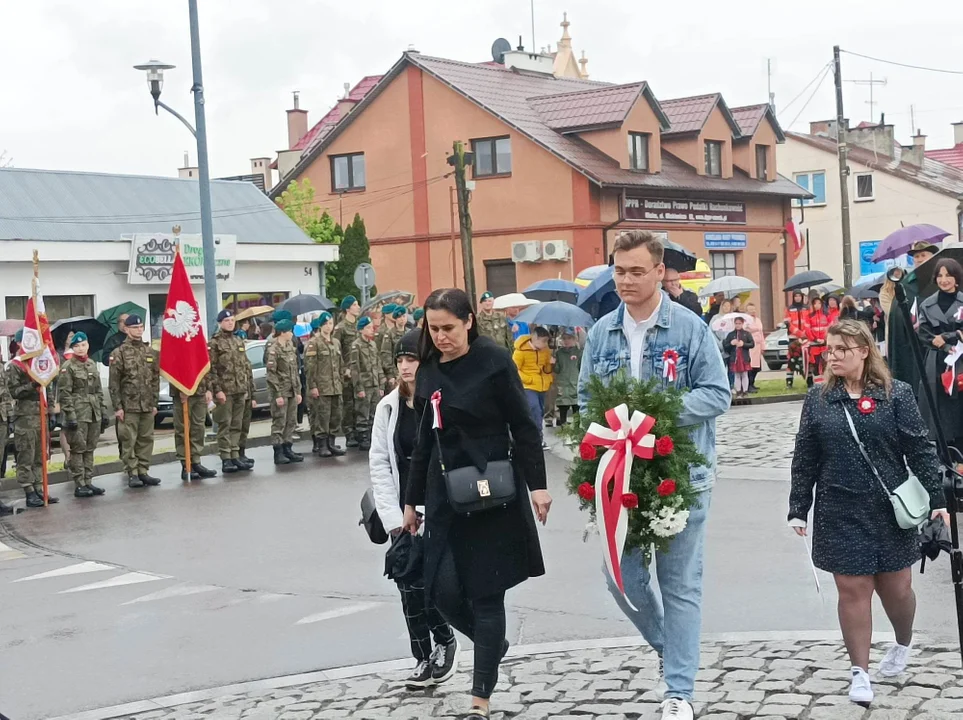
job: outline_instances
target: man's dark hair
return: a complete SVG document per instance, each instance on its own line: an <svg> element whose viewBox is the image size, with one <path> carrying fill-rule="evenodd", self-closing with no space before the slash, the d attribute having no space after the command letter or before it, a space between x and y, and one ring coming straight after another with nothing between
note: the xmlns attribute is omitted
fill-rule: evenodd
<svg viewBox="0 0 963 720"><path fill-rule="evenodd" d="M540 326L532 328L531 333L534 337L544 338L548 338L550 335L548 330Z"/></svg>
<svg viewBox="0 0 963 720"><path fill-rule="evenodd" d="M468 338L469 344L473 343L479 336L476 317L469 297L465 291L457 288L444 288L433 291L427 298L423 307L427 319L428 310L446 310L464 323L471 319L471 326L468 331ZM418 347L419 353L419 359L421 363L429 362L440 357L440 352L434 344L426 321L422 329Z"/></svg>
<svg viewBox="0 0 963 720"><path fill-rule="evenodd" d="M950 258L942 258L937 263L934 269L933 276L934 281L939 274L941 269L946 268L948 274L956 280L957 284L957 292L963 291L963 267L957 260Z"/></svg>
<svg viewBox="0 0 963 720"><path fill-rule="evenodd" d="M659 238L649 231L637 230L632 230L621 233L617 239L613 247L613 254L620 251L628 251L645 246L649 251L656 266L663 262L664 254L664 246Z"/></svg>

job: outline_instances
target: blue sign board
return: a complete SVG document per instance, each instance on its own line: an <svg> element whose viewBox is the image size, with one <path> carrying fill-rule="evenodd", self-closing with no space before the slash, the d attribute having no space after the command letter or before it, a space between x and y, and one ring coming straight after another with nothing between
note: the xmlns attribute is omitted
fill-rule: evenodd
<svg viewBox="0 0 963 720"><path fill-rule="evenodd" d="M876 262L872 262L872 257L881 241L879 240L859 241L859 263L860 277L876 273L883 272L895 266L906 267L912 267L912 259L906 256L902 256L898 258Z"/></svg>
<svg viewBox="0 0 963 720"><path fill-rule="evenodd" d="M747 233L711 232L706 232L704 235L704 244L706 249L743 249L747 247Z"/></svg>

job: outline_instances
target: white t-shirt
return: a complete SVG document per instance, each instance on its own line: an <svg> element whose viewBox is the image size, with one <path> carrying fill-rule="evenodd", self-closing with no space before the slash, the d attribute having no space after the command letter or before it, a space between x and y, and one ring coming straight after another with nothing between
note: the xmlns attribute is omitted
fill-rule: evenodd
<svg viewBox="0 0 963 720"><path fill-rule="evenodd" d="M631 373L634 378L640 379L641 368L644 352L646 332L655 325L661 305L662 297L660 292L659 302L649 317L640 321L633 319L626 306L623 316L623 330L630 347Z"/></svg>

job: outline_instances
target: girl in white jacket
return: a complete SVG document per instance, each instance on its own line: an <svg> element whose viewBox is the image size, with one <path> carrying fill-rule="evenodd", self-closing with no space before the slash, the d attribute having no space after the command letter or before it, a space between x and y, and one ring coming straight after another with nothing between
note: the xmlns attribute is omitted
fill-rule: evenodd
<svg viewBox="0 0 963 720"><path fill-rule="evenodd" d="M377 512L385 528L394 539L401 533L403 522L402 508L410 459L417 434L418 420L412 402L416 374L419 364L417 348L420 329L415 329L405 334L394 349L394 356L398 371L398 386L382 399L377 406L372 429L369 456L369 470ZM427 598L421 581L411 583L398 581L411 647L417 666L405 682L408 689L426 688L447 681L456 673L458 644L451 628Z"/></svg>

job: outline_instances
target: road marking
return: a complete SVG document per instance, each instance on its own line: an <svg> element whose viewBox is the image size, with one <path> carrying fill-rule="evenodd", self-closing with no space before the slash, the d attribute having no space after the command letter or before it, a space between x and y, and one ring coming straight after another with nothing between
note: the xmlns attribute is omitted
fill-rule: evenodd
<svg viewBox="0 0 963 720"><path fill-rule="evenodd" d="M24 554L0 542L0 561L18 559L26 557Z"/></svg>
<svg viewBox="0 0 963 720"><path fill-rule="evenodd" d="M308 616L296 622L297 625L308 624L334 619L362 612L382 605L382 603L370 602L360 603L313 615Z"/></svg>
<svg viewBox="0 0 963 720"><path fill-rule="evenodd" d="M113 566L87 561L27 577L12 581L13 582L21 582L82 574L101 571L118 569Z"/></svg>
<svg viewBox="0 0 963 720"><path fill-rule="evenodd" d="M169 579L171 576L156 575L138 572L131 572L103 581L61 591L57 594L62 594L109 588L142 583L165 579Z"/></svg>
<svg viewBox="0 0 963 720"><path fill-rule="evenodd" d="M292 597L292 594L274 593L264 593L259 595L255 598L255 602L260 603L269 603L287 599Z"/></svg>
<svg viewBox="0 0 963 720"><path fill-rule="evenodd" d="M222 589L220 587L209 585L196 585L185 584L174 586L163 590L140 597L121 604L124 605L129 605L137 603L148 602L176 597L188 596Z"/></svg>

